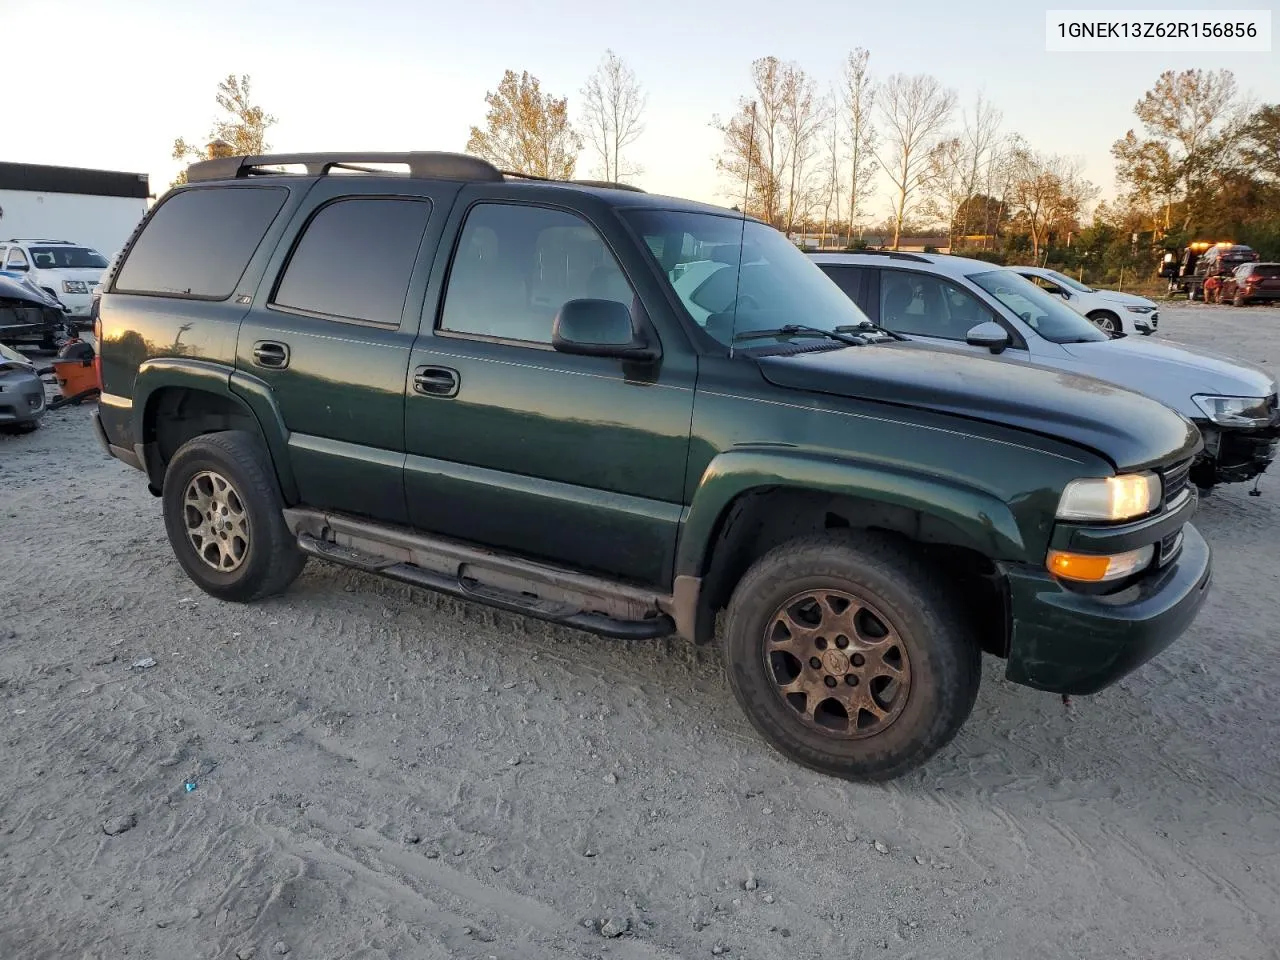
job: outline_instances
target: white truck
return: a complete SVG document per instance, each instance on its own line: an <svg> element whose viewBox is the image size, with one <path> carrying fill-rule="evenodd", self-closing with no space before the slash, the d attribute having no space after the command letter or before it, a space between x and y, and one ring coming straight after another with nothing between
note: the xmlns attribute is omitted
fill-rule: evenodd
<svg viewBox="0 0 1280 960"><path fill-rule="evenodd" d="M0 162L0 270L41 274L40 284L66 305L77 322L86 322L89 315L89 295L110 258L120 250L147 210L151 198L147 174Z"/></svg>

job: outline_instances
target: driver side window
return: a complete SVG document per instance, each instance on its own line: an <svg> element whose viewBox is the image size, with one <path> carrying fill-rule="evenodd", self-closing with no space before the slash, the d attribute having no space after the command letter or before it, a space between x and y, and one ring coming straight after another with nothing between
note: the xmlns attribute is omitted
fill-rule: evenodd
<svg viewBox="0 0 1280 960"><path fill-rule="evenodd" d="M895 270L882 270L880 288L880 324L888 329L898 333L964 341L968 331L978 324L993 319L992 314L972 295L947 281L927 274Z"/></svg>

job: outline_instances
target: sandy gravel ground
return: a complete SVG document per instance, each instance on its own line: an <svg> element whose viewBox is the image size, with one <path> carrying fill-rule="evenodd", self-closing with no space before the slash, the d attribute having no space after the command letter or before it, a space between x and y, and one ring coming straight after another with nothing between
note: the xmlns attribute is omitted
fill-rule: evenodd
<svg viewBox="0 0 1280 960"><path fill-rule="evenodd" d="M884 787L854 786L798 769L757 740L726 690L718 652L669 643L624 644L522 621L313 561L287 596L249 608L219 603L195 591L171 558L158 507L136 473L99 453L85 408L53 413L35 435L0 440L0 958L345 958L1008 957L1254 958L1280 956L1280 571L1280 475L1255 499L1233 486L1204 501L1198 522L1217 551L1217 582L1202 616L1178 645L1116 687L1065 708L1057 698L1009 685L989 660L976 712L955 743L919 773ZM1165 308L1162 336L1280 366L1280 309Z"/></svg>

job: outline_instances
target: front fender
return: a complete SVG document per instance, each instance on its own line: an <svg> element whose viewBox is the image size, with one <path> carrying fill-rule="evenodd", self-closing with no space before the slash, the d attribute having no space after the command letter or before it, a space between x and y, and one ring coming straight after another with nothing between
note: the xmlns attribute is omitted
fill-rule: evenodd
<svg viewBox="0 0 1280 960"><path fill-rule="evenodd" d="M136 440L135 452L153 477L150 458L155 454L144 441L148 407L161 389L178 388L200 391L222 397L241 409L255 421L266 444L286 503L297 502L297 488L288 453L288 431L268 385L259 379L225 365L196 359L171 357L147 360L141 364L134 382L132 402L132 435Z"/></svg>
<svg viewBox="0 0 1280 960"><path fill-rule="evenodd" d="M684 517L676 561L676 576L699 577L707 570L711 551L723 517L736 498L749 491L782 487L812 492L861 497L870 501L913 510L945 523L956 532L957 545L967 547L993 559L1025 560L1026 550L1021 531L1009 506L993 494L941 477L913 473L889 467L779 449L732 450L716 456L704 471Z"/></svg>

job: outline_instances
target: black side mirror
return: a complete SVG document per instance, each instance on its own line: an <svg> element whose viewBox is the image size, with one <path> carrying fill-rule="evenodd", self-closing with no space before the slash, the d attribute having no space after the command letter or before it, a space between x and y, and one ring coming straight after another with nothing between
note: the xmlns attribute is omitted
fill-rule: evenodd
<svg viewBox="0 0 1280 960"><path fill-rule="evenodd" d="M29 269L29 265L24 263L20 264L16 263L4 267L5 270L17 272L27 272Z"/></svg>
<svg viewBox="0 0 1280 960"><path fill-rule="evenodd" d="M973 346L987 348L994 354L1002 353L1011 343L1009 333L1000 324L993 321L986 321L971 328L966 335L966 343Z"/></svg>
<svg viewBox="0 0 1280 960"><path fill-rule="evenodd" d="M1065 300L1069 300L1071 296L1070 292L1065 288L1058 288L1056 292Z"/></svg>
<svg viewBox="0 0 1280 960"><path fill-rule="evenodd" d="M660 351L646 331L633 322L631 311L625 304L616 301L584 298L567 301L559 310L554 320L552 334L552 347L559 352L577 355L607 357L636 361L654 361L660 356Z"/></svg>

